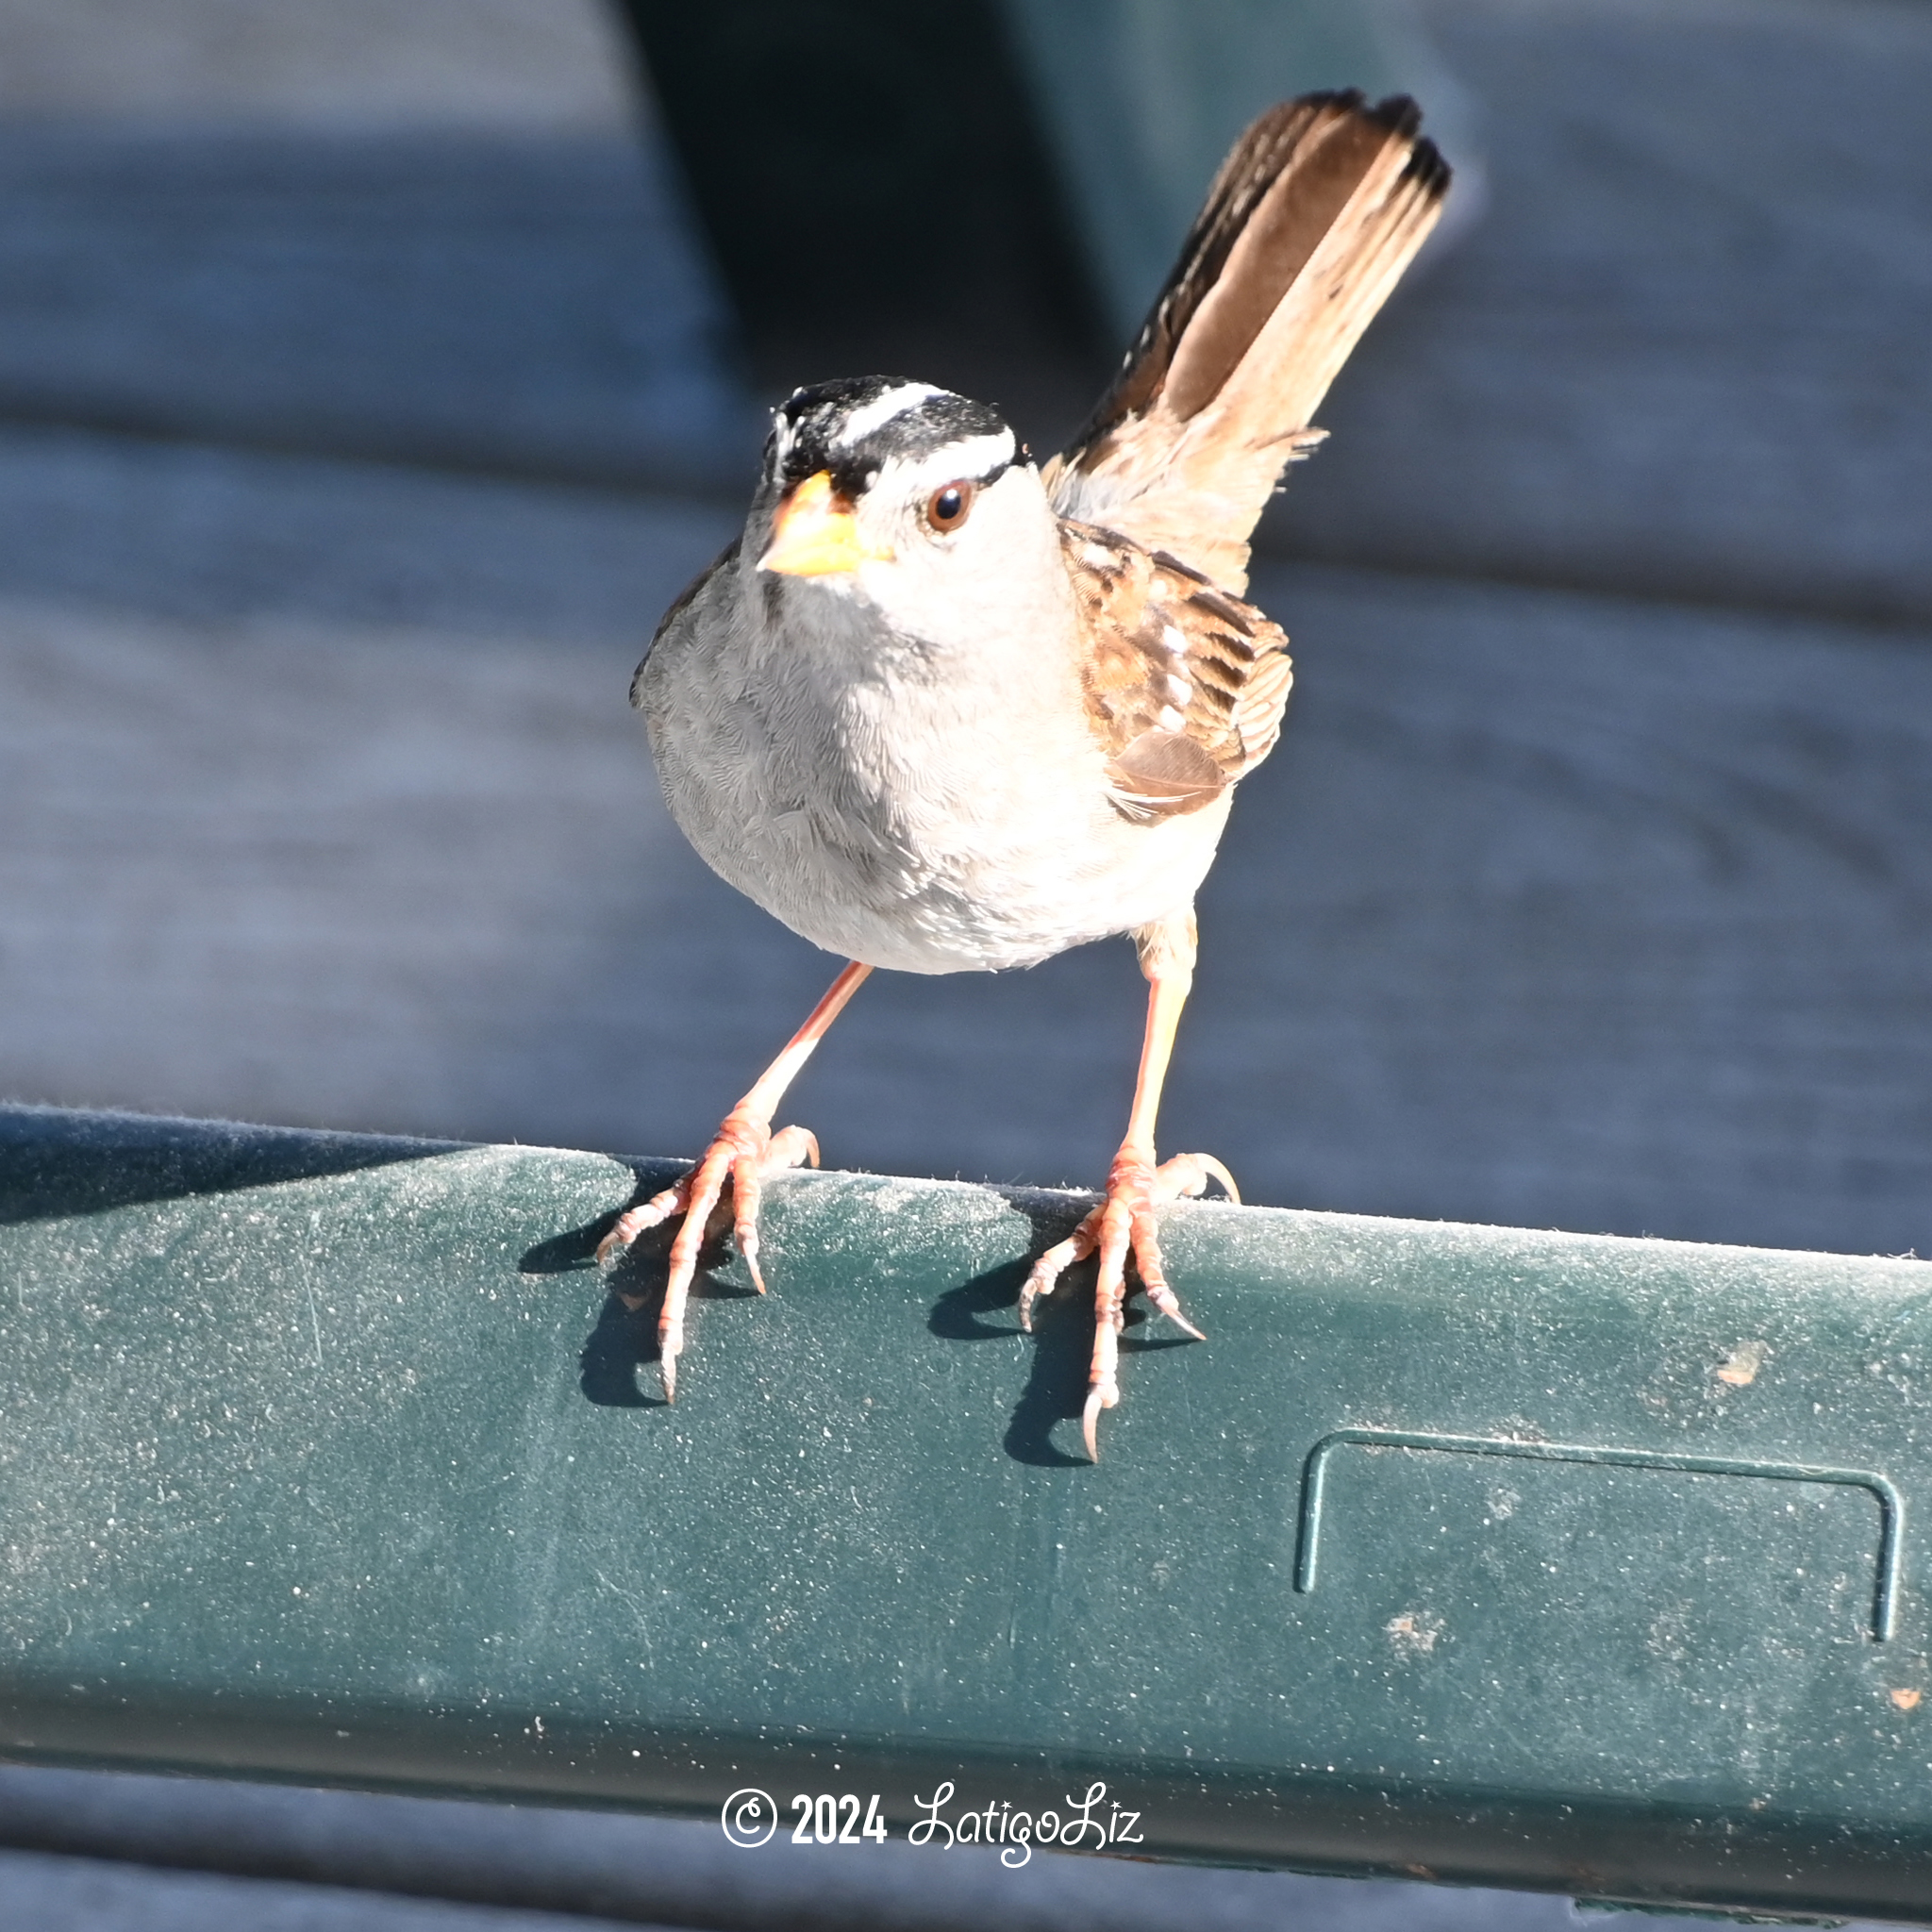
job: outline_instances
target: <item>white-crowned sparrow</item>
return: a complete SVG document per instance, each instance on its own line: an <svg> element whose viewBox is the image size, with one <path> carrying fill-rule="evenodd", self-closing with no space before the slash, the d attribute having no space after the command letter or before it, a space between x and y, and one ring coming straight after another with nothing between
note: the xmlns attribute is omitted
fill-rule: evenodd
<svg viewBox="0 0 1932 1932"><path fill-rule="evenodd" d="M672 815L713 869L795 931L853 961L679 1185L624 1214L599 1252L608 1260L649 1226L681 1213L659 1324L662 1383L674 1394L686 1297L710 1216L730 1186L738 1244L760 1291L756 1221L761 1175L818 1156L809 1133L770 1125L785 1088L873 967L928 974L1025 966L1108 935L1131 933L1152 990L1136 1099L1102 1206L1037 1263L1022 1295L1022 1320L1067 1265L1097 1251L1096 1332L1083 1434L1094 1455L1098 1412L1117 1403L1116 1356L1128 1257L1156 1306L1193 1335L1161 1273L1156 1209L1230 1178L1207 1156L1155 1159L1155 1109L1196 952L1192 898L1213 858L1235 785L1275 743L1291 679L1284 632L1244 602L1249 534L1286 464L1319 441L1310 413L1434 222L1449 179L1411 102L1326 92L1271 108L1238 142L1119 376L1071 449L1040 471L990 408L924 384L875 375L801 388L778 409L743 535L667 612L633 683Z"/></svg>

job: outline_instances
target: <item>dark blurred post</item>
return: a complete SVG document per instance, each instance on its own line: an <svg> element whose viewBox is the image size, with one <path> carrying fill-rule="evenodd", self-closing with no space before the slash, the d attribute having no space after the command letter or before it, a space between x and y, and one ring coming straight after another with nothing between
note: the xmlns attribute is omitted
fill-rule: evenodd
<svg viewBox="0 0 1932 1932"><path fill-rule="evenodd" d="M1035 433L1072 426L1108 358L1087 265L998 9L988 0L923 8L890 0L621 0L709 242L736 307L753 370L766 388L872 370L936 380L1003 404Z"/></svg>

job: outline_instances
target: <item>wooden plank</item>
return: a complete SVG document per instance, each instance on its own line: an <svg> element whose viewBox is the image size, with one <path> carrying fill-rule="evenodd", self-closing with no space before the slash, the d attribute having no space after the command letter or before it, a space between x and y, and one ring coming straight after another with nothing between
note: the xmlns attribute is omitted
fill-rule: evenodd
<svg viewBox="0 0 1932 1932"><path fill-rule="evenodd" d="M0 813L1 993L0 1091L16 1097L502 1140L691 1150L823 989L832 965L710 876L668 822L625 691L642 624L729 533L731 518L334 466L69 444L49 456L0 441ZM1271 567L1257 592L1292 635L1300 682L1281 749L1243 790L1203 900L1201 979L1181 1033L1163 1140L1219 1153L1260 1202L1857 1252L1932 1251L1923 1176L1932 1159L1932 990L1919 967L1929 912L1932 657L1852 629L1546 594ZM1097 1181L1119 1138L1137 1049L1142 990L1128 948L1106 944L1021 975L874 978L809 1068L795 1105L836 1164L1052 1183ZM76 604L92 572L106 606Z"/></svg>
<svg viewBox="0 0 1932 1932"><path fill-rule="evenodd" d="M1423 9L1447 61L1481 100L1490 204L1482 224L1424 284L1402 291L1352 360L1322 415L1334 441L1290 482L1275 537L1304 556L1922 625L1932 611L1932 379L1923 351L1932 315L1932 124L1920 107L1932 77L1932 19L1922 7L1845 0L1827 6L1692 0L1666 7L1521 5L1519 0L1451 0Z"/></svg>

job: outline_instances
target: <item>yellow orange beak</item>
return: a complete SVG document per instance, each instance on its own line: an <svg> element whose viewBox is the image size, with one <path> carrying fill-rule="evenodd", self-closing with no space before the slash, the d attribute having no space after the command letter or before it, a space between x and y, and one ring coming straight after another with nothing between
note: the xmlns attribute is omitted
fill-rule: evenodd
<svg viewBox="0 0 1932 1932"><path fill-rule="evenodd" d="M806 577L853 572L867 560L891 560L891 550L868 545L861 540L852 506L835 491L830 472L821 471L802 481L782 500L774 519L773 539L757 568Z"/></svg>

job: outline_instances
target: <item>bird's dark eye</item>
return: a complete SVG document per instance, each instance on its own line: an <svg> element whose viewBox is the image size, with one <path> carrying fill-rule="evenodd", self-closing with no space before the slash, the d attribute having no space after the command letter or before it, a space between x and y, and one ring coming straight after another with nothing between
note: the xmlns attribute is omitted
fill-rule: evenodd
<svg viewBox="0 0 1932 1932"><path fill-rule="evenodd" d="M927 523L934 530L942 534L956 530L964 523L971 509L976 488L971 481L953 482L934 492L927 502L924 512Z"/></svg>

